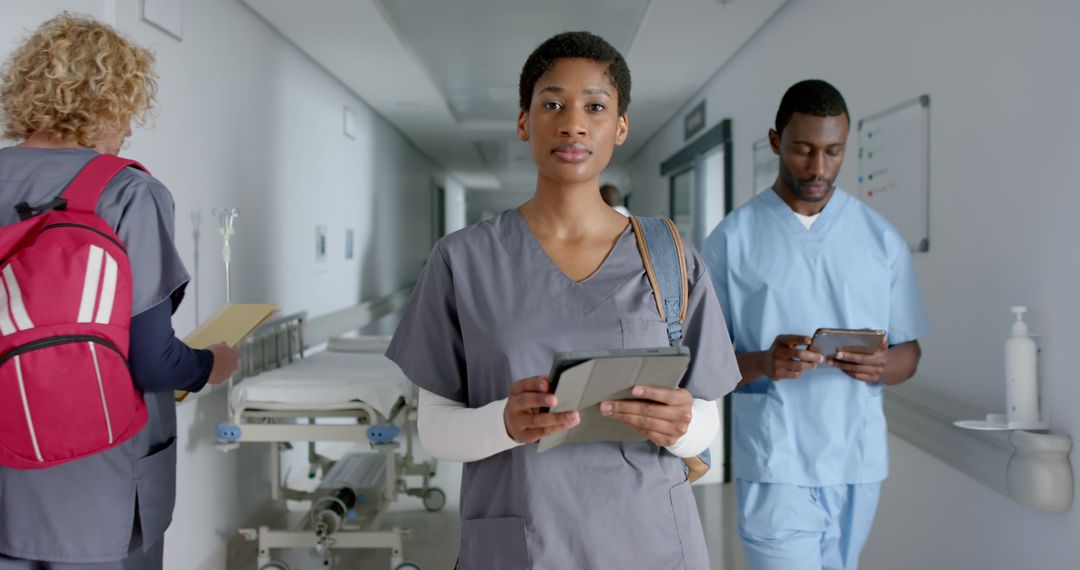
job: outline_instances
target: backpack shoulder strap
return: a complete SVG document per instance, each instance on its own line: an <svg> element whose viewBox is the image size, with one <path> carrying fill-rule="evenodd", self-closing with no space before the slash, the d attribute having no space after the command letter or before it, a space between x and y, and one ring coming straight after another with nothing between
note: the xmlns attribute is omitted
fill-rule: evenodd
<svg viewBox="0 0 1080 570"><path fill-rule="evenodd" d="M678 345L682 338L682 324L686 314L688 298L688 282L686 262L681 238L674 222L666 218L636 217L630 216L630 222L635 233L637 243L654 296L659 314L668 324L669 343L673 346Z"/></svg>
<svg viewBox="0 0 1080 570"><path fill-rule="evenodd" d="M686 315L688 300L688 276L681 236L672 220L664 218L640 218L631 216L630 221L636 236L638 246L660 315L667 322L670 346L680 345L683 335L682 324ZM705 475L711 467L711 452L708 448L699 455L682 459L684 474L689 482L693 482Z"/></svg>
<svg viewBox="0 0 1080 570"><path fill-rule="evenodd" d="M109 154L100 154L83 167L59 197L66 202L66 210L94 213L101 195L110 181L121 171L128 166L133 166L142 170L147 171L144 167L136 161Z"/></svg>

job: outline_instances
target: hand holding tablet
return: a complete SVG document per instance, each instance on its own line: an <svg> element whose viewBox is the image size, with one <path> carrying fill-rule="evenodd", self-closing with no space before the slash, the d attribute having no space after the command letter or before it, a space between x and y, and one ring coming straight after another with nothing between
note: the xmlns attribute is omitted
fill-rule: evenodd
<svg viewBox="0 0 1080 570"><path fill-rule="evenodd" d="M650 349L638 349L556 354L549 380L557 402L551 411L556 413L577 411L581 422L570 429L546 436L541 439L538 451L542 452L565 443L599 441L644 441L647 437L624 422L603 416L598 405L605 401L639 399L633 393L634 386L654 386L664 388L677 388L689 364L690 353L687 347L665 347Z"/></svg>
<svg viewBox="0 0 1080 570"><path fill-rule="evenodd" d="M876 351L884 342L886 333L882 330L866 329L847 329L819 328L815 333L809 348L827 357L835 357L838 352L849 352L861 354L870 354Z"/></svg>

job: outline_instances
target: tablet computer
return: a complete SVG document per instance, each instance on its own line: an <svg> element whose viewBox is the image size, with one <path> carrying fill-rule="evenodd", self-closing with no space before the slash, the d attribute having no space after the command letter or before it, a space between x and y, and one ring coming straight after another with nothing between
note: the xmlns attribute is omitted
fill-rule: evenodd
<svg viewBox="0 0 1080 570"><path fill-rule="evenodd" d="M847 329L819 328L814 334L810 347L818 349L823 356L832 357L838 352L842 350L850 352L867 354L872 353L883 343L886 334L885 330L865 329Z"/></svg>
<svg viewBox="0 0 1080 570"><path fill-rule="evenodd" d="M581 422L574 428L542 438L538 450L542 452L564 443L598 441L640 441L646 438L622 422L601 415L598 405L601 401L635 399L631 392L633 386L646 385L673 388L678 387L690 362L690 350L686 347L675 347L560 353L555 355L550 376L551 389L557 397L558 403L550 412L580 411Z"/></svg>

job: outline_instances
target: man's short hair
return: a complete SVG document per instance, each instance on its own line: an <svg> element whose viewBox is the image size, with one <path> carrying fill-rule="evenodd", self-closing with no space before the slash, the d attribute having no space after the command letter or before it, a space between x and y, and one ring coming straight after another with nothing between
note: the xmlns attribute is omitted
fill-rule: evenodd
<svg viewBox="0 0 1080 570"><path fill-rule="evenodd" d="M850 120L850 116L844 99L840 92L832 85L822 80L816 79L811 79L798 82L789 88L783 96L776 116L775 131L780 134L790 121L794 113L798 113L820 117L830 117L844 115Z"/></svg>
<svg viewBox="0 0 1080 570"><path fill-rule="evenodd" d="M607 65L606 75L617 92L618 112L620 116L626 113L630 100L631 77L629 69L622 55L604 39L589 32L577 31L561 33L550 38L539 45L526 60L519 79L519 104L521 110L527 111L531 104L534 89L537 82L559 59L574 58L583 58Z"/></svg>

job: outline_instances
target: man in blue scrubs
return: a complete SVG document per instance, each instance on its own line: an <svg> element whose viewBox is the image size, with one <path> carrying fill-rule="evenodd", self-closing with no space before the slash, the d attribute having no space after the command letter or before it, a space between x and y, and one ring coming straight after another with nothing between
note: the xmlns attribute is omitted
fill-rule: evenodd
<svg viewBox="0 0 1080 570"><path fill-rule="evenodd" d="M929 327L907 245L896 229L872 209L834 185L844 159L850 121L842 95L825 81L807 80L792 86L783 97L769 140L780 159L775 184L732 213L709 235L703 252L735 346L743 380L733 396L733 455L740 536L751 570L856 569L876 511L881 482L887 475L886 425L882 409L882 387L912 378L921 354L917 340ZM887 340L872 354L841 352L828 359L809 346L813 332L820 327L886 329Z"/></svg>

